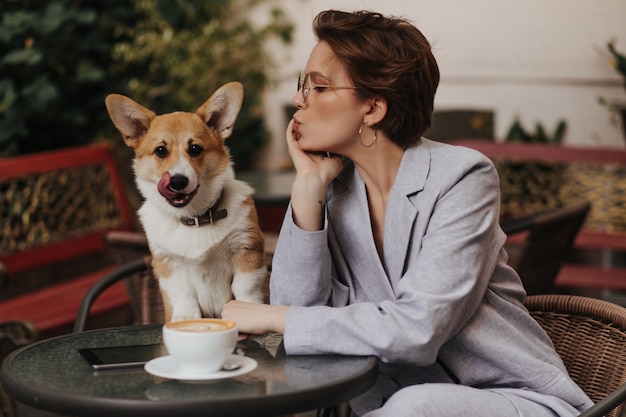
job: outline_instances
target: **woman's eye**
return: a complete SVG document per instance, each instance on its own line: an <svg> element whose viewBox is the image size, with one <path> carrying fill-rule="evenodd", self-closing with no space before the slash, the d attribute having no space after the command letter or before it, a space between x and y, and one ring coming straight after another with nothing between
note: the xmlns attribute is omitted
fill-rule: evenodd
<svg viewBox="0 0 626 417"><path fill-rule="evenodd" d="M317 92L322 92L327 91L325 90L329 87L325 86L314 86L313 89Z"/></svg>
<svg viewBox="0 0 626 417"><path fill-rule="evenodd" d="M194 157L199 155L202 153L203 149L202 147L196 144L192 144L189 146L188 153L189 155Z"/></svg>
<svg viewBox="0 0 626 417"><path fill-rule="evenodd" d="M159 146L155 149L154 153L160 158L164 158L168 155L168 151L166 147L164 146Z"/></svg>

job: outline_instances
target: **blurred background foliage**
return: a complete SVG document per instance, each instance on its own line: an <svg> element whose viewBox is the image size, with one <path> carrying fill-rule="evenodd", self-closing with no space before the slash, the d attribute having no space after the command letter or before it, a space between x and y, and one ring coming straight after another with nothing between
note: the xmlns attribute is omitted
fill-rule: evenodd
<svg viewBox="0 0 626 417"><path fill-rule="evenodd" d="M537 122L535 125L535 130L533 131L524 127L518 117L516 117L509 129L505 137L505 142L515 142L541 144L561 144L565 136L567 128L567 122L563 119L558 120L556 125L552 133L548 132L541 122Z"/></svg>
<svg viewBox="0 0 626 417"><path fill-rule="evenodd" d="M269 41L292 42L293 25L279 8L258 8L269 11L261 26L249 20L250 10L268 0L140 0L131 2L124 0L0 0L0 156L8 156L107 140L121 145L121 139L109 119L104 106L104 96L113 92L126 95L159 114L176 110L194 111L222 84L235 80L243 82L245 91L244 104L232 136L227 142L236 168L247 169L256 151L268 137L260 108L262 91L272 82L273 69L277 67L265 48Z"/></svg>

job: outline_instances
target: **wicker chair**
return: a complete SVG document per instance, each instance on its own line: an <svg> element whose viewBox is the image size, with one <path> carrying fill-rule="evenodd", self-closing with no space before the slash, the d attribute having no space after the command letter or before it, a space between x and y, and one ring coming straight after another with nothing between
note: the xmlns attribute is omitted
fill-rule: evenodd
<svg viewBox="0 0 626 417"><path fill-rule="evenodd" d="M162 323L164 319L164 311L158 283L152 273L150 266L150 251L145 234L139 232L111 231L106 233L103 239L120 265L125 265L139 259L145 259L146 265L145 269L138 270L125 280L131 303L135 324L147 324Z"/></svg>
<svg viewBox="0 0 626 417"><path fill-rule="evenodd" d="M602 300L578 296L549 294L529 296L525 303L530 313L545 330L553 342L557 351L562 358L571 377L596 404L580 416L587 417L617 417L621 415L626 397L626 308Z"/></svg>
<svg viewBox="0 0 626 417"><path fill-rule="evenodd" d="M521 252L517 261L513 265L520 276L528 295L543 294L550 292L564 261L571 251L576 237L584 222L590 210L591 204L587 201L555 209L551 209L520 218L512 219L502 223L503 230L509 235L524 232L528 233L522 244Z"/></svg>
<svg viewBox="0 0 626 417"><path fill-rule="evenodd" d="M151 271L150 257L144 257L135 260L124 265L100 279L97 283L90 288L84 296L78 310L73 329L73 333L84 331L88 319L91 307L100 294L106 290L115 283L122 280L131 280L138 277L138 279L153 279ZM152 323L162 323L162 321L155 321ZM147 303L148 307L154 303ZM155 299L160 303L160 298Z"/></svg>

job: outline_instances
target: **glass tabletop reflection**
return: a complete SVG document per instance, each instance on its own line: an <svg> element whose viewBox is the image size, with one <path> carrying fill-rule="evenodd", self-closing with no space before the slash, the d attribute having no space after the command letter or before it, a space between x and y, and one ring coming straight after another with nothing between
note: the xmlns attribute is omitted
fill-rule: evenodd
<svg viewBox="0 0 626 417"><path fill-rule="evenodd" d="M257 368L246 374L213 381L181 381L153 376L140 367L125 369L94 371L77 351L82 348L161 343L161 325L150 325L91 331L49 339L21 349L11 354L3 363L2 378L5 388L19 400L32 406L50 411L75 415L109 415L116 412L155 416L184 415L220 416L255 415L271 415L305 411L325 407L346 401L363 392L373 384L377 374L377 362L375 358L333 355L315 356L287 356L282 345L282 337L275 333L247 339L238 344L236 353L257 360Z"/></svg>

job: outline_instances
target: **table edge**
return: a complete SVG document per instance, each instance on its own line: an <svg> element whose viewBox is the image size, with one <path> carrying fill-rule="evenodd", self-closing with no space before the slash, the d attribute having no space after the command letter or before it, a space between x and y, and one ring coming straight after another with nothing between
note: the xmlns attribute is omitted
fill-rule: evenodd
<svg viewBox="0 0 626 417"><path fill-rule="evenodd" d="M19 401L31 406L53 412L76 415L89 415L90 417L109 416L113 413L131 413L137 417L144 416L153 417L181 412L181 406L187 416L208 416L206 403L201 400L184 400L150 401L135 399L88 398L83 396L68 394L55 390L33 387L15 376L10 367L11 361L22 352L43 343L71 336L76 334L67 334L39 341L11 352L4 360L0 369L0 379L6 391ZM226 412L233 417L249 415L251 402L258 415L275 412L279 414L305 412L346 402L369 389L375 383L378 373L378 360L375 356L361 357L367 360L362 370L357 374L334 382L321 387L314 392L306 391L298 391L285 394L280 393L262 398L240 400L234 405L231 399L211 402L211 410L218 414ZM284 407L285 401L296 405Z"/></svg>

